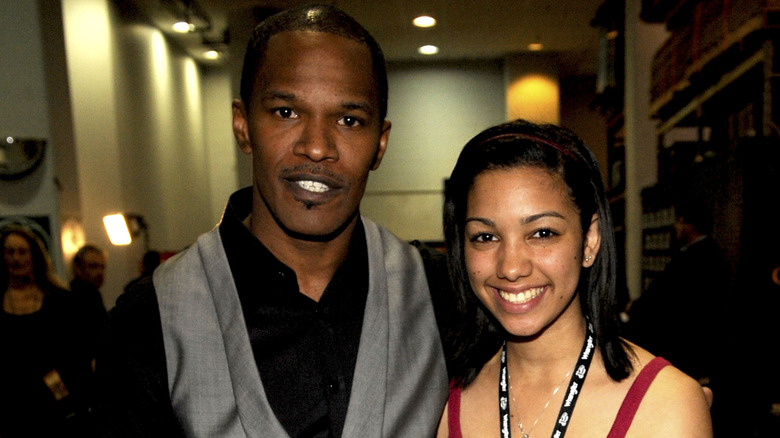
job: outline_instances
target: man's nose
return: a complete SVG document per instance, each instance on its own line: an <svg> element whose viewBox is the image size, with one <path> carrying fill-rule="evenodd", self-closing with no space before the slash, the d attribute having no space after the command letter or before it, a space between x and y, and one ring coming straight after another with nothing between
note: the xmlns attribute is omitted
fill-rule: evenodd
<svg viewBox="0 0 780 438"><path fill-rule="evenodd" d="M311 160L317 162L327 160L338 160L338 150L334 138L333 127L329 126L327 121L316 118L312 118L304 124L300 137L296 143L294 150L295 154L308 157Z"/></svg>

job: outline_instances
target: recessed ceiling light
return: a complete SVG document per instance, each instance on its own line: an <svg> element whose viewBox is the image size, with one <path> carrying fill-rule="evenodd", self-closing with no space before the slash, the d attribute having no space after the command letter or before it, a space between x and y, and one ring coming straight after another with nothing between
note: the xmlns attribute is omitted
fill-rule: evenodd
<svg viewBox="0 0 780 438"><path fill-rule="evenodd" d="M436 19L430 16L424 15L422 16L417 17L413 20L413 24L418 27L425 28L435 26L436 22Z"/></svg>
<svg viewBox="0 0 780 438"><path fill-rule="evenodd" d="M531 43L528 45L528 49L531 51L541 51L543 48L544 47L542 43Z"/></svg>
<svg viewBox="0 0 780 438"><path fill-rule="evenodd" d="M186 33L194 30L194 25L185 21L180 21L175 23L174 23L172 27L174 31L181 33Z"/></svg>
<svg viewBox="0 0 780 438"><path fill-rule="evenodd" d="M203 53L204 58L212 60L218 59L220 55L218 51L216 50L208 50Z"/></svg>
<svg viewBox="0 0 780 438"><path fill-rule="evenodd" d="M433 45L425 45L418 48L418 52L421 54L426 55L433 55L438 53L439 52L439 48L437 46Z"/></svg>

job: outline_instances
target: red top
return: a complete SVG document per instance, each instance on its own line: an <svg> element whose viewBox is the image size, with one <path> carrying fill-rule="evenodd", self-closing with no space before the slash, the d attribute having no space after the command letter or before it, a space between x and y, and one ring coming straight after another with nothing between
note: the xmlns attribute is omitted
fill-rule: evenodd
<svg viewBox="0 0 780 438"><path fill-rule="evenodd" d="M660 357L656 357L642 369L629 390L620 408L607 438L624 438L633 420L635 414L647 390L660 370L671 363ZM462 438L459 419L460 413L460 408L461 388L451 385L449 394L448 405L448 422L449 438Z"/></svg>

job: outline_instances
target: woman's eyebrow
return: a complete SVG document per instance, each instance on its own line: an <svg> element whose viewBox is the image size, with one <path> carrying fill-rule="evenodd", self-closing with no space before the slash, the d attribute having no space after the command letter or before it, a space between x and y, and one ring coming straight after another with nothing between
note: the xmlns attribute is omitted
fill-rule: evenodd
<svg viewBox="0 0 780 438"><path fill-rule="evenodd" d="M525 218L521 222L525 224L531 223L542 218L548 217L552 217L556 218L565 219L563 215L555 211L546 211L540 213L531 215Z"/></svg>
<svg viewBox="0 0 780 438"><path fill-rule="evenodd" d="M470 222L479 222L481 223L489 226L493 226L494 222L486 218L480 217L467 217L465 221L466 224Z"/></svg>

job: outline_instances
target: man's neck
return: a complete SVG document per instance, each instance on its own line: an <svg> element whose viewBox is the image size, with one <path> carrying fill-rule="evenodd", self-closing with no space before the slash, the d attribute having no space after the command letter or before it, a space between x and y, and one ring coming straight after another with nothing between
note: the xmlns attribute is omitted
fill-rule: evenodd
<svg viewBox="0 0 780 438"><path fill-rule="evenodd" d="M328 285L338 269L347 257L352 236L357 221L357 217L340 233L332 239L327 241L316 241L297 238L285 233L272 233L264 232L263 227L253 228L252 214L244 222L252 232L277 259L292 269L296 275L300 292L318 302Z"/></svg>

